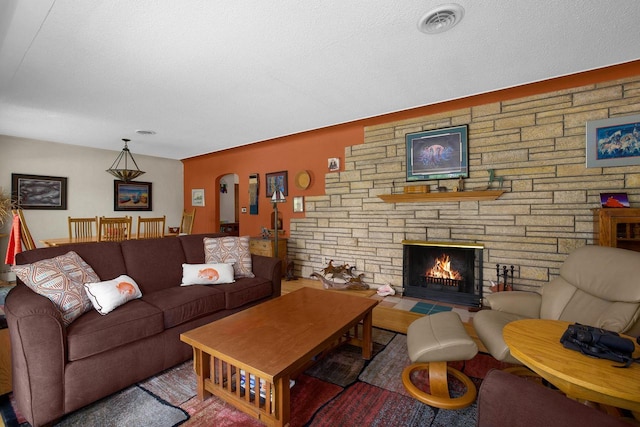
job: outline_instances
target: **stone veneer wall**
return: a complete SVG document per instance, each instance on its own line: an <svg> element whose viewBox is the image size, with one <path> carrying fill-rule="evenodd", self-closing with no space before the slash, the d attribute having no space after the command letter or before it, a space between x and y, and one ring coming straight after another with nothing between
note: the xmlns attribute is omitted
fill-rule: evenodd
<svg viewBox="0 0 640 427"><path fill-rule="evenodd" d="M607 191L627 191L632 206L640 204L640 166L585 168L585 125L587 121L640 113L640 76L637 77L489 104L365 128L364 144L345 149L345 171L327 174L325 180L326 195L305 198L306 219L292 219L288 251L296 266L295 274L307 277L333 259L335 264L347 263L356 266L368 284L402 286L402 239L456 242L476 242L484 244L484 292L488 292L488 279L495 279L495 263L516 266L515 289L534 290L558 274L560 265L573 249L594 242L592 209L599 207L599 193ZM508 191L495 201L478 201L435 203L384 203L377 195L400 191L406 185L405 134L453 126L468 124L470 176L465 182L465 189L481 188L488 183L488 169L495 169L497 177L504 177L503 189ZM457 187L457 180L442 180L409 184L429 184L432 192L436 186Z"/></svg>

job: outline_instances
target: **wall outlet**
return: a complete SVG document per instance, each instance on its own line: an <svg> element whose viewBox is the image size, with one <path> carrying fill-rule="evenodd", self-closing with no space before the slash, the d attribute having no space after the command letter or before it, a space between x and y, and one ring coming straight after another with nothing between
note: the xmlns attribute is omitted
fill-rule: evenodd
<svg viewBox="0 0 640 427"><path fill-rule="evenodd" d="M246 207L242 207L241 209L241 213L247 213L247 209Z"/></svg>

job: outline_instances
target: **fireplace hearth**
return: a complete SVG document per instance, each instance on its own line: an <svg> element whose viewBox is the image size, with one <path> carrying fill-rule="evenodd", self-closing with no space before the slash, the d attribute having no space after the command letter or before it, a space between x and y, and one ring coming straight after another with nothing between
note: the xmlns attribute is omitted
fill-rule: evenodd
<svg viewBox="0 0 640 427"><path fill-rule="evenodd" d="M481 306L482 296L482 255L483 245L474 243L461 243L414 241L403 241L403 283L405 296L427 299L476 307Z"/></svg>

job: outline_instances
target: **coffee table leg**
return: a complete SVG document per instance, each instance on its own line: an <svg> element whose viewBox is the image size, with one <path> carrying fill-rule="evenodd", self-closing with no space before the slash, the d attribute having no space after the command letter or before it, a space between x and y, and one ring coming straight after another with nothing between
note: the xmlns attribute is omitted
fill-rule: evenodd
<svg viewBox="0 0 640 427"><path fill-rule="evenodd" d="M194 348L194 367L196 371L197 377L197 389L199 400L204 400L212 394L205 389L205 379L208 378L210 371L210 365L211 357L200 349Z"/></svg>
<svg viewBox="0 0 640 427"><path fill-rule="evenodd" d="M280 377L276 382L276 386L278 397L277 401L280 403L276 409L279 415L278 419L276 421L276 426L280 427L283 426L288 426L290 421L290 390L289 383L290 381L288 376Z"/></svg>
<svg viewBox="0 0 640 427"><path fill-rule="evenodd" d="M372 331L372 310L369 310L364 317L363 322L363 333L362 354L364 359L369 360L371 359L373 350Z"/></svg>

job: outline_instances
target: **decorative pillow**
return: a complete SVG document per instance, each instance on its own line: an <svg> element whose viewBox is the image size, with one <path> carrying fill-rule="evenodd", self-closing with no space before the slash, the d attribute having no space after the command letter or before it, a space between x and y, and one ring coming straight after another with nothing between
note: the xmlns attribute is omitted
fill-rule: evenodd
<svg viewBox="0 0 640 427"><path fill-rule="evenodd" d="M249 249L249 236L238 237L230 236L217 238L204 238L205 256L205 261L207 264L216 263L222 263L233 264L235 278L247 277L251 278L255 277L252 271L252 264L251 255Z"/></svg>
<svg viewBox="0 0 640 427"><path fill-rule="evenodd" d="M85 312L91 309L91 302L84 291L83 284L90 282L98 282L100 279L94 271L77 253L71 251L66 254L49 259L42 260L31 264L17 265L12 267L12 271L33 291L50 299L61 313L64 325L67 326Z"/></svg>
<svg viewBox="0 0 640 427"><path fill-rule="evenodd" d="M84 286L85 291L93 306L100 314L105 315L129 301L135 299L140 298L142 294L136 282L130 277L126 275L121 275L116 278L108 281L93 283L85 283Z"/></svg>
<svg viewBox="0 0 640 427"><path fill-rule="evenodd" d="M213 284L234 283L234 270L233 265L224 263L219 263L217 264L182 264L183 269L182 286L186 286L200 284L204 285Z"/></svg>

